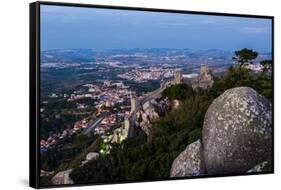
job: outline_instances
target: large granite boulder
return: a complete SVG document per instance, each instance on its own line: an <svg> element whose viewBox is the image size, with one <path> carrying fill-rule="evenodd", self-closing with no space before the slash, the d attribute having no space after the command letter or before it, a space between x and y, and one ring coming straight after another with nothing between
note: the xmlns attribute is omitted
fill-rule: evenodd
<svg viewBox="0 0 281 190"><path fill-rule="evenodd" d="M54 185L72 184L74 184L73 180L69 177L71 176L69 176L73 169L67 169L69 170L62 171L57 173L51 180Z"/></svg>
<svg viewBox="0 0 281 190"><path fill-rule="evenodd" d="M260 95L254 90L248 87L236 87L228 90L214 100L208 109L205 116L202 136L203 140L204 156L205 163L208 174L227 174L244 173L265 160L270 160L272 153L272 105L268 100Z"/></svg>
<svg viewBox="0 0 281 190"><path fill-rule="evenodd" d="M173 177L195 176L204 175L205 173L205 167L204 163L202 147L201 140L198 140L193 143L189 144L186 148L174 161L170 172L170 176Z"/></svg>

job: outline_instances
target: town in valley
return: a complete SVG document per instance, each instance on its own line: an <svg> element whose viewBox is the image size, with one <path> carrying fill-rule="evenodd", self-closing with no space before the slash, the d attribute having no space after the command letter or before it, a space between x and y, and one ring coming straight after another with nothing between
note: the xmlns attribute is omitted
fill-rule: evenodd
<svg viewBox="0 0 281 190"><path fill-rule="evenodd" d="M218 50L202 50L198 51L192 50L184 50L154 49L153 51L145 50L109 50L105 51L83 50L71 50L45 51L42 52L42 84L43 92L40 111L42 122L47 129L44 132L40 141L40 149L42 153L46 152L50 149L56 148L60 141L77 134L88 135L98 135L103 139L105 146L98 151L102 154L110 154L111 143L121 143L124 139L132 137L141 129L146 133L149 141L150 132L149 129L150 121L160 117L162 113L179 104L176 100L172 102L166 99L160 99L161 93L165 88L174 84L185 83L191 85L194 89L199 88L207 89L212 86L214 75L221 76L232 63L231 58L231 53ZM67 115L77 116L78 120L72 121L66 128L47 128L57 120L60 120ZM48 111L50 102L64 102L62 108L56 108ZM250 69L255 72L259 72L263 69L259 63L249 65ZM260 59L268 58L269 54L265 53L260 55ZM58 74L62 75L69 74L64 78L56 78ZM79 53L81 54L79 58L71 56ZM94 59L87 59L93 55L95 55ZM71 78L72 74L76 76L75 80ZM49 79L53 74L54 76L52 80ZM53 90L49 90L51 86Z"/></svg>

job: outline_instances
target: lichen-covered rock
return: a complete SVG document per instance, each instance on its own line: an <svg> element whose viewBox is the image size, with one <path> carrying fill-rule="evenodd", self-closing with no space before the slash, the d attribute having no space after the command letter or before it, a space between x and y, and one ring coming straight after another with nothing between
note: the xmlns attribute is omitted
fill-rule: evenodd
<svg viewBox="0 0 281 190"><path fill-rule="evenodd" d="M203 158L203 154L201 140L197 140L197 141L193 143L188 145L184 151L180 153L180 154L174 161L170 172L170 176L173 177L195 176L204 175L205 173L205 167Z"/></svg>
<svg viewBox="0 0 281 190"><path fill-rule="evenodd" d="M204 156L205 163L208 174L225 174L244 173L256 165L265 160L268 160L272 154L272 105L268 100L260 95L254 90L248 87L236 87L228 90L214 100L208 109L205 116L202 136L203 140Z"/></svg>
<svg viewBox="0 0 281 190"><path fill-rule="evenodd" d="M69 170L62 171L57 173L51 180L54 185L70 184L73 184L74 183L72 179L69 177L71 176L69 176L73 169L67 169Z"/></svg>

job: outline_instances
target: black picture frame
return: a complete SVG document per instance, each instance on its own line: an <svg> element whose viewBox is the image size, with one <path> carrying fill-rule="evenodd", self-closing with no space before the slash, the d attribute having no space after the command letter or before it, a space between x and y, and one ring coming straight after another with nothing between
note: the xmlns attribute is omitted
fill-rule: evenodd
<svg viewBox="0 0 281 190"><path fill-rule="evenodd" d="M210 12L192 11L182 10L160 9L153 8L131 7L121 6L101 5L87 4L54 2L40 1L29 4L29 35L30 43L29 52L30 62L29 69L30 73L29 78L29 169L29 185L34 188L44 188L67 187L83 186L104 184L105 183L90 183L84 184L62 185L40 186L40 115L40 66L40 5L50 5L61 6L76 7L99 8L112 9L125 10L140 11L173 13L180 13L200 15L230 16L232 17L261 18L271 19L272 23L272 59L273 63L272 74L273 98L272 111L273 127L272 146L274 150L274 16L255 15L242 14L226 13ZM272 153L272 162L273 172L268 172L248 173L242 174L212 175L193 177L157 179L145 180L129 181L106 183L105 184L117 184L126 183L145 182L152 181L175 180L179 180L199 178L227 177L232 176L239 176L263 174L274 174L274 151Z"/></svg>

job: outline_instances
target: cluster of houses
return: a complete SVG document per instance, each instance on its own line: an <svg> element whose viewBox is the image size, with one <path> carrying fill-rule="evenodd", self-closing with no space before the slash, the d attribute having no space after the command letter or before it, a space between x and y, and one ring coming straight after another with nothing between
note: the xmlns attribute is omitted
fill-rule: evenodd
<svg viewBox="0 0 281 190"><path fill-rule="evenodd" d="M153 67L146 69L142 69L136 68L138 69L133 69L132 71L121 74L120 74L117 76L124 79L131 80L137 82L145 82L151 80L158 80L162 78L169 78L173 76L173 72L175 72L171 69L163 68L158 68Z"/></svg>

